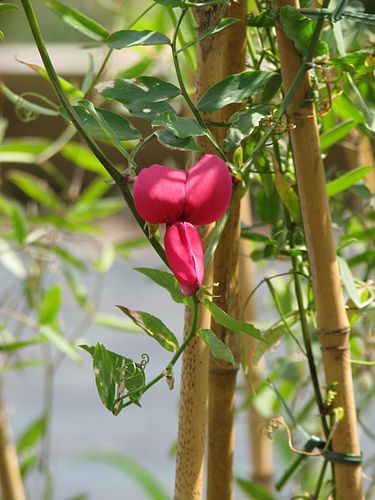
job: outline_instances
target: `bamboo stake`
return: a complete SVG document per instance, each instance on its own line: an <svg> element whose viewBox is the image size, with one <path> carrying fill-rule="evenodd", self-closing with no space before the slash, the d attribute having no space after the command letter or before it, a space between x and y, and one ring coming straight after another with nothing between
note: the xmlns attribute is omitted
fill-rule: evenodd
<svg viewBox="0 0 375 500"><path fill-rule="evenodd" d="M203 496L203 483L207 411L208 375L208 351L206 346L199 338L195 338L189 345L183 355L180 397L178 438L177 444L175 488L174 496L175 500L200 500ZM213 37L199 44L197 58L196 89L196 100L198 101L208 88L221 79L221 67L220 42L217 37ZM198 27L198 35L207 28L215 26L219 20L223 16L221 10L214 15L204 9L196 9L195 14ZM211 318L208 310L200 306L199 313L198 328L211 328ZM204 249L208 244L214 225L199 228ZM200 137L197 142L205 153L217 153L206 137ZM205 272L204 285L211 286L213 282L213 258ZM188 307L185 314L184 336L189 332L191 323L191 313ZM206 115L207 119L214 120L218 119L217 112Z"/></svg>
<svg viewBox="0 0 375 500"><path fill-rule="evenodd" d="M329 206L326 191L323 165L321 157L317 124L313 105L300 107L300 103L305 97L310 87L310 78L306 75L294 96L288 110L290 116L296 127L290 131L294 158L306 241L311 269L317 314L318 336L320 342L327 385L338 384L334 387L337 392L334 402L334 406L343 408L344 416L334 435L332 444L333 452L358 455L360 451L357 429L356 415L349 347L349 327L342 293L333 237ZM339 500L358 500L363 499L361 466L342 463L334 463L336 495ZM302 64L301 58L296 51L292 42L283 34L281 24L277 23L276 30L281 62L281 68L284 91L287 92ZM298 9L299 5L298 0L277 0L278 6L289 5Z"/></svg>
<svg viewBox="0 0 375 500"><path fill-rule="evenodd" d="M252 468L252 480L270 491L272 490L273 465L272 462L272 442L264 431L265 426L267 422L252 404L249 404L248 411L249 449L250 449ZM239 276L240 298L240 309L242 318L250 323L254 318L254 309L252 300L248 301L247 300L253 288L254 282L254 265L250 257L251 245L248 240L240 238ZM246 359L248 364L248 372L246 376L247 381L248 393L252 394L255 387L261 378L263 369L263 364L260 360L256 366L253 362L256 344L256 340L245 334L243 338ZM243 196L241 203L241 222L247 225L251 225L252 221L250 204L248 196Z"/></svg>
<svg viewBox="0 0 375 500"><path fill-rule="evenodd" d="M16 449L11 441L8 424L1 396L0 394L0 477L2 496L3 500L26 500L22 479L20 471Z"/></svg>
<svg viewBox="0 0 375 500"><path fill-rule="evenodd" d="M369 138L365 135L356 132L358 140L358 166L371 166L372 170L366 175L365 180L367 186L369 190L372 194L375 194L375 163L374 154L371 142Z"/></svg>
<svg viewBox="0 0 375 500"><path fill-rule="evenodd" d="M234 446L234 408L237 370L231 364L220 362L210 355L209 368L209 400L207 500L228 500L232 498L233 481L232 476L232 470ZM215 303L235 318L239 314L238 287L239 224L241 192L237 190L226 226L215 254L214 273L214 282L220 283L215 291ZM245 67L246 31L245 23L239 23L228 29L218 36L219 51L218 55L221 59L221 72L220 79L235 73L243 71ZM240 337L228 331L223 327L212 322L212 329L218 337L229 345L237 361L240 361ZM245 20L247 9L247 1L240 0L223 11L220 16L235 17ZM220 121L226 121L236 108L232 106L226 108L220 112ZM219 141L223 139L224 131L219 129L217 135ZM212 51L210 58L216 58L216 54ZM215 12L215 8L208 10Z"/></svg>

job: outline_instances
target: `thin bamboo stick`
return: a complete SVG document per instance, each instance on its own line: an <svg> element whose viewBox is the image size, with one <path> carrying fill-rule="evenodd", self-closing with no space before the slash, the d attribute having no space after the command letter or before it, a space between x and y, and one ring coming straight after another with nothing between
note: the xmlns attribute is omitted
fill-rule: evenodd
<svg viewBox="0 0 375 500"><path fill-rule="evenodd" d="M207 412L208 374L208 351L206 346L199 338L195 338L189 345L183 355L179 415L179 424L176 463L175 489L174 496L175 500L200 500L203 495L203 484ZM196 100L198 101L208 88L221 79L221 67L220 44L217 37L213 37L199 44L197 58L196 89ZM221 17L221 11L213 15L204 9L197 9L194 13L197 21L198 36L206 28L215 26ZM199 312L198 328L211 328L211 318L206 308L200 307ZM199 137L198 142L204 153L212 153L216 152L206 137ZM204 248L210 239L210 234L214 225L199 228ZM213 280L213 258L205 272L204 285L212 286ZM190 309L186 309L184 331L186 336L190 329L191 317ZM212 120L217 120L217 113L210 113L205 118Z"/></svg>
<svg viewBox="0 0 375 500"><path fill-rule="evenodd" d="M249 448L251 457L252 471L252 480L270 491L272 490L273 465L272 460L272 442L264 431L265 426L267 422L251 403L248 408L248 416ZM240 299L240 309L242 318L250 323L254 318L254 313L253 300L247 300L254 286L254 265L250 257L251 245L248 240L241 238L240 242L239 273ZM247 381L248 393L252 394L255 387L261 378L263 369L263 364L260 360L256 366L253 362L253 358L255 352L256 342L252 337L245 335L243 338L246 359L248 364L248 372L246 377ZM244 196L241 201L241 222L247 225L251 225L252 221L250 204L248 196Z"/></svg>
<svg viewBox="0 0 375 500"><path fill-rule="evenodd" d="M332 445L334 452L358 455L360 451L357 428L355 404L350 360L349 341L349 327L343 299L334 243L328 200L326 193L324 171L321 157L317 124L313 104L300 107L300 102L305 98L310 86L310 78L306 75L294 96L288 110L290 116L296 127L290 131L298 185L305 235L311 269L317 315L318 336L321 347L327 386L338 384L334 387L337 392L334 402L334 406L343 408L344 416L334 435ZM336 495L339 500L358 500L363 499L361 466L342 463L334 463ZM301 67L302 61L293 44L284 34L280 23L276 23L276 30L281 62L281 68L284 91L288 91L294 78ZM298 9L299 3L295 0L276 0L279 6L289 5Z"/></svg>
<svg viewBox="0 0 375 500"><path fill-rule="evenodd" d="M2 497L5 500L26 500L23 484L18 461L17 453L15 447L11 441L10 436L8 423L2 401L1 394L0 396L0 478Z"/></svg>
<svg viewBox="0 0 375 500"><path fill-rule="evenodd" d="M232 496L233 483L232 474L234 443L234 408L237 370L231 364L220 362L210 355L209 368L209 399L207 499L212 500L230 500ZM218 283L214 299L217 305L234 317L238 316L239 310L238 283L239 229L240 203L240 190L237 190L226 226L215 254L214 273L214 281ZM218 36L219 50L219 55L221 59L221 79L244 70L245 66L246 31L245 23L238 23ZM240 361L240 337L212 321L212 328L216 335L230 347L237 361ZM239 0L221 13L221 16L234 17L245 20L247 9L247 1ZM220 121L226 121L236 108L232 106L226 108L220 112ZM218 130L218 137L220 141L223 137L223 130ZM212 52L211 57L216 55Z"/></svg>

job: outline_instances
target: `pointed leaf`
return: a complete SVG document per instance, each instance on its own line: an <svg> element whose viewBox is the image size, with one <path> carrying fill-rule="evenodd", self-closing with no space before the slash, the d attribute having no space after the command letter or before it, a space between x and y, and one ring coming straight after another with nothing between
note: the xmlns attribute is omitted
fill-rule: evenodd
<svg viewBox="0 0 375 500"><path fill-rule="evenodd" d="M368 173L372 171L373 167L360 167L344 174L338 178L328 183L326 187L328 196L333 196L349 188L365 177Z"/></svg>
<svg viewBox="0 0 375 500"><path fill-rule="evenodd" d="M200 100L198 104L198 109L203 112L208 112L215 111L224 107L229 104L242 102L254 95L263 90L264 86L272 79L275 73L258 70L256 71L246 71L242 73L235 74L210 87Z"/></svg>
<svg viewBox="0 0 375 500"><path fill-rule="evenodd" d="M198 336L207 344L212 355L214 358L230 363L233 367L237 366L232 352L228 346L220 339L219 339L211 329L199 329Z"/></svg>
<svg viewBox="0 0 375 500"><path fill-rule="evenodd" d="M56 0L46 0L46 5L65 22L69 25L85 35L97 41L102 41L108 37L108 32L105 28L95 21L76 10L67 6Z"/></svg>
<svg viewBox="0 0 375 500"><path fill-rule="evenodd" d="M8 172L8 179L13 183L29 197L37 202L44 207L54 210L60 209L62 205L61 201L57 194L53 191L46 181L38 177L31 174L14 170Z"/></svg>
<svg viewBox="0 0 375 500"><path fill-rule="evenodd" d="M148 277L156 283L167 290L170 294L172 299L177 303L191 304L191 298L187 297L183 295L179 287L177 280L171 273L163 271L156 269L140 267L134 269Z"/></svg>
<svg viewBox="0 0 375 500"><path fill-rule="evenodd" d="M168 37L162 33L154 31L146 30L142 31L130 30L122 30L112 34L107 38L106 43L110 48L115 49L122 49L127 47L138 46L169 44L171 43Z"/></svg>
<svg viewBox="0 0 375 500"><path fill-rule="evenodd" d="M175 149L185 151L202 152L201 148L195 143L193 137L181 138L177 137L173 134L167 130L159 130L155 132L155 134L161 144L166 147L171 149Z"/></svg>
<svg viewBox="0 0 375 500"><path fill-rule="evenodd" d="M23 432L19 438L17 444L17 450L19 454L26 452L37 444L43 436L45 432L47 419L45 415L33 421Z"/></svg>
<svg viewBox="0 0 375 500"><path fill-rule="evenodd" d="M197 121L190 118L182 117L178 117L175 113L171 112L165 112L157 116L156 116L152 122L152 126L160 126L168 130L176 136L180 138L186 138L194 136L203 136L206 132L202 128L197 122Z"/></svg>
<svg viewBox="0 0 375 500"><path fill-rule="evenodd" d="M141 311L137 311L129 309L123 306L116 306L133 321L138 326L146 333L157 341L162 347L171 352L176 352L179 346L176 337L160 319L148 313Z"/></svg>
<svg viewBox="0 0 375 500"><path fill-rule="evenodd" d="M205 307L210 311L215 321L229 330L237 333L244 333L253 337L265 343L260 331L253 325L249 323L239 320L235 319L230 316L218 306L209 300L210 299L205 298L202 302Z"/></svg>
<svg viewBox="0 0 375 500"><path fill-rule="evenodd" d="M42 325L40 329L40 334L53 345L64 354L77 363L81 363L81 359L78 354L75 348L57 331L49 325Z"/></svg>
<svg viewBox="0 0 375 500"><path fill-rule="evenodd" d="M39 307L39 323L46 325L54 323L57 315L60 309L61 303L61 287L57 284L50 286L43 295Z"/></svg>

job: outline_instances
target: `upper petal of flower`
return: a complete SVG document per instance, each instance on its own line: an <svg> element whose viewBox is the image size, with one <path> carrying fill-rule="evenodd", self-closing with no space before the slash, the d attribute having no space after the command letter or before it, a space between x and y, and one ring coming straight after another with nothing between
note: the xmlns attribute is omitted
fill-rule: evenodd
<svg viewBox="0 0 375 500"><path fill-rule="evenodd" d="M187 222L177 222L172 225L168 226L164 238L164 242L167 259L173 273L176 277L184 294L188 296L196 292L199 288L203 280L204 274L204 264L202 243L197 229L191 224Z"/></svg>
<svg viewBox="0 0 375 500"><path fill-rule="evenodd" d="M229 204L232 192L232 182L230 173L224 161L216 155L207 154L202 157L199 162L190 169L187 174L186 191L186 203L184 215L184 220L196 225L202 225L211 223L219 219L225 212Z"/></svg>
<svg viewBox="0 0 375 500"><path fill-rule="evenodd" d="M134 201L135 207L140 216L146 221L153 224L165 223L170 224L174 223L182 217L185 205L186 172L155 164L142 170L135 181L134 188Z"/></svg>

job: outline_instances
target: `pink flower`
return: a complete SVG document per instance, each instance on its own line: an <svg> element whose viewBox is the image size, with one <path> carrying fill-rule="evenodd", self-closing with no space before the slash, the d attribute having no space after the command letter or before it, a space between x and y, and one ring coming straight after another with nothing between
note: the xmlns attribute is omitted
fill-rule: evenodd
<svg viewBox="0 0 375 500"><path fill-rule="evenodd" d="M203 281L204 269L202 244L198 232L194 226L209 224L217 220L225 213L230 201L232 190L231 176L224 161L215 155L205 155L188 172L172 169L156 164L142 170L136 180L134 186L134 201L136 210L144 220L152 224L167 223L167 228L164 240L167 259L172 271L176 277L184 294L191 295L197 291Z"/></svg>

